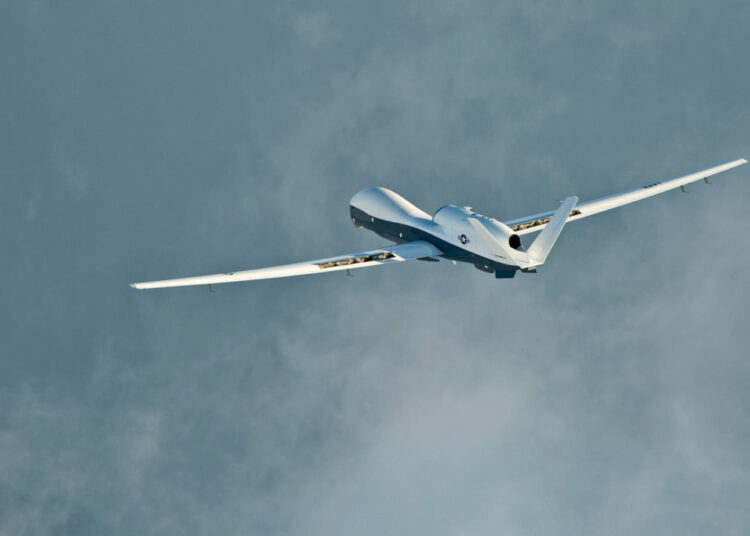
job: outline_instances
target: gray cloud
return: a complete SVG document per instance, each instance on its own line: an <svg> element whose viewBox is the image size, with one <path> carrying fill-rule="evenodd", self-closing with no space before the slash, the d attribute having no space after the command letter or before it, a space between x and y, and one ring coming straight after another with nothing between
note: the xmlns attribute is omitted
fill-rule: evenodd
<svg viewBox="0 0 750 536"><path fill-rule="evenodd" d="M331 43L337 40L339 35L332 22L330 16L326 13L318 12L312 13L302 13L296 16L293 27L300 39L305 43L313 47L320 47Z"/></svg>
<svg viewBox="0 0 750 536"><path fill-rule="evenodd" d="M2 9L1 85L0 242L4 251L0 351L0 533L484 534L489 533L744 534L750 524L743 500L748 492L747 306L747 170L736 170L714 181L569 226L541 274L500 282L468 266L416 263L357 273L219 287L135 293L128 281L269 265L381 245L380 238L351 228L346 202L361 187L379 184L393 188L429 212L446 203L467 204L504 219L551 208L564 194L592 198L748 154L747 76L740 68L748 42L739 2L606 6L593 2L503 4L454 2L382 3L365 9L331 2L310 8L286 2L270 9L229 0L219 7L171 3L77 5L8 3Z"/></svg>

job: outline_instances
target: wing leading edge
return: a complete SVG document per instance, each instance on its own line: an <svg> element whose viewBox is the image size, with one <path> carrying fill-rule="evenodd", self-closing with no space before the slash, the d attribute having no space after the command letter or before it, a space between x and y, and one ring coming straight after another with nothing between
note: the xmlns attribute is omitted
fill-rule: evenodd
<svg viewBox="0 0 750 536"><path fill-rule="evenodd" d="M295 276L309 274L322 273L381 265L426 257L432 257L443 254L441 250L426 241L415 241L403 244L352 254L333 257L298 263L265 268L209 275L156 281L132 283L133 288L142 289L215 284L255 280Z"/></svg>
<svg viewBox="0 0 750 536"><path fill-rule="evenodd" d="M566 220L571 221L583 218L609 210L672 190L723 172L748 163L746 159L742 158L681 177L652 183L639 188L578 204ZM504 222L517 234L521 235L542 230L549 223L554 211L548 211Z"/></svg>

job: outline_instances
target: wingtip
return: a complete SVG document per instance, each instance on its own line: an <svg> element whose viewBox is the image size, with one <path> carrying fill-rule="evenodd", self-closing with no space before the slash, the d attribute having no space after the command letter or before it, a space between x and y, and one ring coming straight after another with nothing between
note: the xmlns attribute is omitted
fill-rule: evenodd
<svg viewBox="0 0 750 536"><path fill-rule="evenodd" d="M130 283L129 285L131 288L140 289L140 287L138 283Z"/></svg>

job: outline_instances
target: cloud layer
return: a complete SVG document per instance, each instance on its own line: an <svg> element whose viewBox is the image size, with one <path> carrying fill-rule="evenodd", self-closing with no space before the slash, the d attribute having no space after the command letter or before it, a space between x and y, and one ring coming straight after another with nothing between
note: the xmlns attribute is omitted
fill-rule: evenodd
<svg viewBox="0 0 750 536"><path fill-rule="evenodd" d="M750 41L742 22L747 3L656 2L646 7L605 6L598 3L381 2L367 8L338 2L257 6L235 1L193 6L181 3L8 2L2 10L1 84L0 243L4 252L0 309L0 533L502 534L746 534L750 524L743 498L750 492L748 277L747 169L739 169L705 184L570 225L540 274L501 282L468 266L422 262L342 274L198 289L134 292L127 282L278 264L383 245L379 237L351 228L347 200L362 187L384 184L429 212L453 202L505 220L554 207L565 194L589 199L748 155L748 74L739 69Z"/></svg>

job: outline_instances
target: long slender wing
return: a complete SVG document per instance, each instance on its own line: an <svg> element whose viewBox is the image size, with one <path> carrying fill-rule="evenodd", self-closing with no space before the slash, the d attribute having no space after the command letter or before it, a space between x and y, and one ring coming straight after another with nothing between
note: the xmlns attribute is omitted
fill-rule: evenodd
<svg viewBox="0 0 750 536"><path fill-rule="evenodd" d="M441 250L426 241L415 241L364 252L298 263L265 268L218 274L148 282L132 283L131 286L137 289L148 289L170 287L214 284L295 276L299 275L321 273L381 265L426 257L432 257L442 254Z"/></svg>
<svg viewBox="0 0 750 536"><path fill-rule="evenodd" d="M568 217L567 222L583 218L647 198L701 180L747 163L746 159L742 158L682 177L652 183L639 188L578 204ZM504 222L516 233L520 235L542 230L548 223L553 215L553 211L548 211Z"/></svg>

